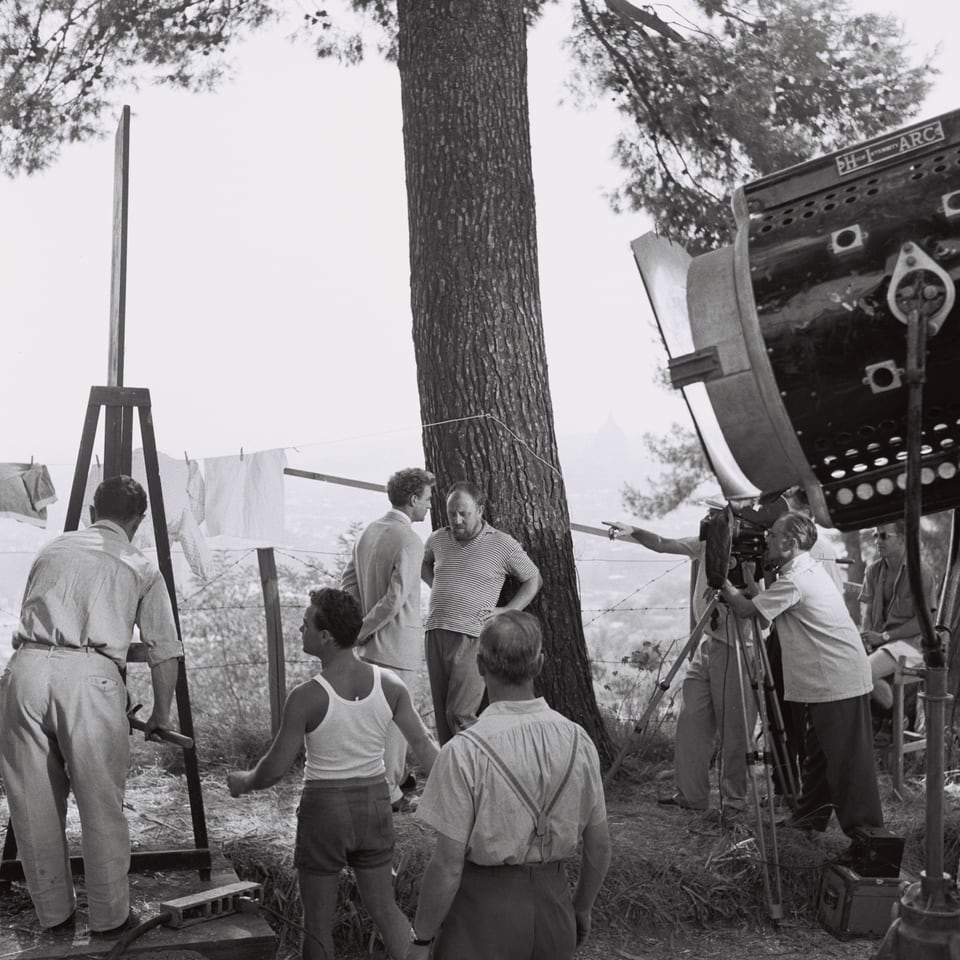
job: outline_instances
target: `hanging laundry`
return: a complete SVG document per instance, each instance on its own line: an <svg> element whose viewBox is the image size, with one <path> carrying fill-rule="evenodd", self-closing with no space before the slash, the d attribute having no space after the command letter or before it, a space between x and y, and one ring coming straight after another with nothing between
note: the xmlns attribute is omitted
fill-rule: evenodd
<svg viewBox="0 0 960 960"><path fill-rule="evenodd" d="M46 507L57 500L53 484L46 466L32 463L0 463L0 517L7 517L41 527L46 527L47 517Z"/></svg>
<svg viewBox="0 0 960 960"><path fill-rule="evenodd" d="M92 522L90 510L93 505L95 491L103 479L103 470L99 458L90 467L84 492L82 505L80 515L80 522L84 527L89 526Z"/></svg>
<svg viewBox="0 0 960 960"><path fill-rule="evenodd" d="M204 462L206 530L209 536L223 535L263 541L273 544L284 542L285 510L283 470L286 464L286 454L282 448L238 456L207 458Z"/></svg>
<svg viewBox="0 0 960 960"><path fill-rule="evenodd" d="M182 546L185 556L192 571L203 579L209 579L212 574L210 553L205 534L199 528L205 517L205 485L199 464L194 460L187 460L183 463L187 468L186 489L186 507L182 513L179 527L175 536Z"/></svg>
<svg viewBox="0 0 960 960"><path fill-rule="evenodd" d="M211 552L199 524L203 523L204 484L198 463L194 461L180 460L159 452L157 456L168 539L180 544L192 572L204 581L213 575ZM155 549L156 542L151 509L148 505L148 514L134 536L133 543L140 550ZM89 523L89 508L93 503L93 495L103 476L101 464L91 466L86 486L82 516L84 523ZM149 494L143 450L139 448L132 453L131 474Z"/></svg>

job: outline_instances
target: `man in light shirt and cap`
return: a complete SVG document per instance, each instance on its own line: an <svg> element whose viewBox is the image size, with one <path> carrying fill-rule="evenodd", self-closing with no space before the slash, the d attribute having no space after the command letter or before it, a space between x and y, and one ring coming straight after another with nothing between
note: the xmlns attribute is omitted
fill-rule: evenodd
<svg viewBox="0 0 960 960"><path fill-rule="evenodd" d="M146 512L147 498L141 484L126 475L104 480L95 491L92 526L58 536L40 550L29 572L12 656L0 682L0 765L27 886L42 928L55 929L72 923L77 905L64 826L68 792L73 791L80 815L89 928L98 935L117 936L136 919L129 911L129 830L122 806L129 759L129 729L124 671L135 624L150 664L154 703L145 727L146 739L168 727L182 651L169 594L159 570L130 543Z"/></svg>

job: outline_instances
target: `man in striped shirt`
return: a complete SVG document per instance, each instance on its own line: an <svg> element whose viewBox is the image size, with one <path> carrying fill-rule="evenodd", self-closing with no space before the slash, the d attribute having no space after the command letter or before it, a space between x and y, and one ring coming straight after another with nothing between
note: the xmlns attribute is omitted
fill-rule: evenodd
<svg viewBox="0 0 960 960"><path fill-rule="evenodd" d="M482 493L475 484L463 480L449 488L446 503L449 525L433 532L426 542L421 577L432 589L426 623L425 652L434 707L437 736L441 745L474 722L484 693L484 682L478 671L476 660L480 631L487 620L506 609L523 610L534 599L542 583L539 571L515 539L484 521ZM496 605L508 575L519 581L519 588L503 608Z"/></svg>

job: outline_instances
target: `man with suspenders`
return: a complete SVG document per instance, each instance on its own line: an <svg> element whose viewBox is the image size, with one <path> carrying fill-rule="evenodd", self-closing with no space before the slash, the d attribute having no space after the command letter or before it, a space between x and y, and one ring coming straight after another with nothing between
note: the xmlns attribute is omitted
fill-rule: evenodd
<svg viewBox="0 0 960 960"><path fill-rule="evenodd" d="M610 844L597 750L581 727L549 708L532 688L543 661L541 627L531 614L510 610L492 617L480 633L477 666L486 683L490 704L475 723L443 746L424 791L416 817L437 831L437 846L423 878L408 960L431 956L436 960L566 960L588 936L592 907L610 862ZM567 882L565 864L583 840L580 878L572 898Z"/></svg>

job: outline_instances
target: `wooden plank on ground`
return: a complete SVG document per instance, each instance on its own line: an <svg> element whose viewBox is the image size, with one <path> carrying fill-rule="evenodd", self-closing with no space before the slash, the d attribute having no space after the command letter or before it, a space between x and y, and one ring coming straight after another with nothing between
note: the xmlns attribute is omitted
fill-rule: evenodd
<svg viewBox="0 0 960 960"><path fill-rule="evenodd" d="M146 960L272 960L276 946L274 933L259 913L235 913L176 929L160 925L150 930L128 947L123 955ZM46 933L39 928L34 911L22 887L14 885L0 895L0 957L16 957L20 960L58 960L69 957L101 958L111 950L115 942L92 937L88 929L82 881L78 881L79 910L73 930L60 934ZM131 907L144 920L157 915L159 903L238 882L236 872L223 856L214 857L212 878L208 881L200 881L195 871L170 871L148 875L130 875Z"/></svg>

